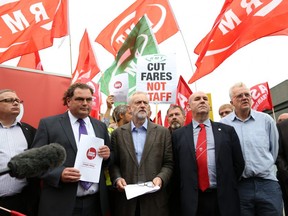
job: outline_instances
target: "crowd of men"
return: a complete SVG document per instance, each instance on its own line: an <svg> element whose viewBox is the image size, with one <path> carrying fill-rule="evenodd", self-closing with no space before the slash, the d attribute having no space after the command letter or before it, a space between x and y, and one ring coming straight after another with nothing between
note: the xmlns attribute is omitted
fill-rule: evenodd
<svg viewBox="0 0 288 216"><path fill-rule="evenodd" d="M129 98L126 105L119 105L113 108L114 96L107 97L107 110L101 122L89 116L92 107L93 89L88 85L81 83L75 83L68 88L63 97L63 105L68 107L65 113L41 119L37 129L17 119L22 101L14 90L6 89L0 90L0 168L5 168L12 157L28 149L41 147L53 143L59 143L66 151L66 159L62 165L33 178L18 179L6 174L0 175L0 215L10 215L12 210L31 216L104 216L108 215L125 216L175 215L192 216L278 216L283 215L283 202L285 211L288 216L288 119L288 114L281 115L277 124L268 114L253 110L250 89L243 83L239 82L232 86L229 92L230 104L225 104L219 108L220 122L215 122L209 119L210 106L207 95L201 91L193 93L189 98L189 104L193 118L191 123L185 125L185 111L181 106L172 105L167 109L166 117L169 124L168 129L150 121L151 112L147 92L135 92ZM81 181L81 170L74 167L78 149L85 135L100 138L104 144L97 149L97 156L103 158L98 182ZM135 185L139 187L154 187L158 190L128 200L124 189L128 185Z"/></svg>

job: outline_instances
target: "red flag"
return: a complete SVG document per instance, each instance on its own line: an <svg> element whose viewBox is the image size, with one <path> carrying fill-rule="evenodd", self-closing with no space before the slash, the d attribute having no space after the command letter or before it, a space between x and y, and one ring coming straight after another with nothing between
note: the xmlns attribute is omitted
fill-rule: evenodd
<svg viewBox="0 0 288 216"><path fill-rule="evenodd" d="M162 122L161 110L159 110L156 117L153 119L153 122L162 126L163 125Z"/></svg>
<svg viewBox="0 0 288 216"><path fill-rule="evenodd" d="M19 61L17 66L19 67L23 67L28 68L40 70L44 71L41 61L40 56L38 51L36 51L36 52L28 54L21 56L20 60Z"/></svg>
<svg viewBox="0 0 288 216"><path fill-rule="evenodd" d="M0 4L0 12L1 16L0 23L1 28L0 47L0 63L4 62L10 59L40 50L49 47L53 45L53 38L57 38L62 37L68 34L67 21L67 0L44 0L40 1L36 0L14 1L10 0Z"/></svg>
<svg viewBox="0 0 288 216"><path fill-rule="evenodd" d="M158 43L159 44L168 38L177 33L178 27L172 9L169 4L168 0L137 0L110 23L98 36L95 41L102 45L106 49L115 56L121 47L131 31L136 24L141 18L145 13L152 24L152 28Z"/></svg>
<svg viewBox="0 0 288 216"><path fill-rule="evenodd" d="M204 76L210 73L215 69L227 58L239 49L252 42L262 37L276 35L288 35L287 27L288 29L288 0L269 0L243 3L241 0L226 0L219 15L218 16L211 30L195 49L194 52L199 55L196 63L197 69L188 83L192 83Z"/></svg>
<svg viewBox="0 0 288 216"><path fill-rule="evenodd" d="M75 70L72 76L71 83L80 82L85 83L92 87L94 91L92 105L92 109L90 115L91 116L95 118L100 119L100 107L102 102L101 97L100 88L99 90L99 85L95 83L95 82L91 80L100 72L100 70L96 62L92 46L91 46L87 30L86 29L81 40L79 50L79 55L77 65Z"/></svg>
<svg viewBox="0 0 288 216"><path fill-rule="evenodd" d="M76 82L76 81L81 79L84 78L91 80L100 72L100 70L96 62L96 61L92 47L90 43L90 42L87 30L86 29L81 40L79 50L79 55L77 65L75 70L72 76L72 83Z"/></svg>
<svg viewBox="0 0 288 216"><path fill-rule="evenodd" d="M176 104L180 106L184 109L186 114L186 118L185 125L189 124L192 120L192 114L191 110L189 106L189 102L188 100L192 93L192 92L188 85L185 81L181 75L180 76L177 88L176 99Z"/></svg>
<svg viewBox="0 0 288 216"><path fill-rule="evenodd" d="M270 90L268 84L268 82L264 82L266 83L261 83L250 88L253 103L251 108L258 111L271 110L273 109L273 105Z"/></svg>
<svg viewBox="0 0 288 216"><path fill-rule="evenodd" d="M12 210L10 212L10 216L26 216L26 215L16 211Z"/></svg>

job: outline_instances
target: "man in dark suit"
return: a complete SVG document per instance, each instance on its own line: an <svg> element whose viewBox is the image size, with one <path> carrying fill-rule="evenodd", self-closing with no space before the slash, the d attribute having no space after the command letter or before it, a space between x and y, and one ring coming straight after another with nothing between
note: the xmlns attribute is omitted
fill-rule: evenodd
<svg viewBox="0 0 288 216"><path fill-rule="evenodd" d="M116 129L111 136L111 143L115 156L115 160L110 170L110 174L115 187L118 189L119 193L115 193L115 211L117 216L135 216L168 215L169 210L168 201L168 197L166 187L172 174L173 166L173 158L171 141L171 137L168 129L154 123L148 120L148 108L149 102L147 94L143 92L135 92L129 99L128 104L132 113L132 118L131 122ZM124 190L124 187L129 184L135 184L149 182L151 180L154 186L158 186L161 188L158 192L143 195L127 200Z"/></svg>
<svg viewBox="0 0 288 216"><path fill-rule="evenodd" d="M107 165L110 159L110 151L109 147L110 143L106 125L104 123L90 117L89 116L92 104L93 89L88 85L80 83L75 83L68 88L64 95L63 100L68 109L66 113L46 118L41 120L33 143L33 147L39 147L51 143L59 143L65 148L67 156L66 160L63 165L47 173L43 177L43 188L41 194L39 209L39 216L59 216L84 215L103 216L107 214L108 210L108 193L102 168L99 183L95 184L85 189L79 180L81 175L79 169L73 168L79 143L79 137L82 133L80 131L80 124L79 119L82 119L87 130L88 135L104 139L104 146L100 147L97 154L104 159L102 165Z"/></svg>
<svg viewBox="0 0 288 216"><path fill-rule="evenodd" d="M240 203L237 191L237 184L244 168L244 161L238 137L233 127L219 123L213 122L209 119L209 113L210 107L207 95L202 92L196 92L189 97L189 103L193 117L192 123L175 130L172 135L172 141L175 164L175 174L178 178L176 182L180 191L181 215L186 216L203 216L207 215L212 216L236 216L240 215ZM206 155L204 162L206 170L206 187L202 188L203 174L198 174L204 170L199 158ZM201 144L205 143L205 147L197 143L200 132L200 125L206 132L205 138ZM197 152L202 150L201 154L196 158Z"/></svg>
<svg viewBox="0 0 288 216"><path fill-rule="evenodd" d="M0 156L0 168L6 168L8 163L12 157L31 147L36 131L36 129L28 124L21 122L17 117L20 112L20 105L23 101L19 99L15 91L8 89L0 90L0 135L1 139ZM37 214L37 209L39 197L39 182L35 179L19 179L13 178L8 174L0 175L0 206L9 209L21 212L30 216ZM10 215L10 212L3 212L0 209L0 215Z"/></svg>
<svg viewBox="0 0 288 216"><path fill-rule="evenodd" d="M288 135L287 137L288 131L288 119L282 119L279 123L279 119L278 118L277 129L278 127L279 137L279 151L276 163L278 171L277 172L277 177L282 190L282 195L284 203L285 216L286 215L288 215Z"/></svg>

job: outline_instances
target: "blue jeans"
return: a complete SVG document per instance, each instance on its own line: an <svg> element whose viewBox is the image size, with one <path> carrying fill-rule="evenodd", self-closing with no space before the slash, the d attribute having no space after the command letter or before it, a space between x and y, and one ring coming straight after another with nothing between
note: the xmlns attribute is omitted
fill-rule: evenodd
<svg viewBox="0 0 288 216"><path fill-rule="evenodd" d="M255 177L252 178L242 179L239 184L239 190L241 213L242 216L283 216L283 209L282 194L280 186L278 182Z"/></svg>

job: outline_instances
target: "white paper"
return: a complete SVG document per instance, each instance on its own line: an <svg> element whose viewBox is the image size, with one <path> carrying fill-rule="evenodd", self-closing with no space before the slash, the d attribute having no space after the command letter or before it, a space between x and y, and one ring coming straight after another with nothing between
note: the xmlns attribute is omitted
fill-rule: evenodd
<svg viewBox="0 0 288 216"><path fill-rule="evenodd" d="M110 95L113 95L114 97L114 102L127 102L127 97L129 89L128 73L121 73L123 74L114 75L116 76L112 77L109 85L109 89Z"/></svg>
<svg viewBox="0 0 288 216"><path fill-rule="evenodd" d="M133 198L144 194L151 193L158 191L161 188L158 186L151 187L145 186L140 186L137 184L130 184L126 186L125 187L125 191L127 200L128 200Z"/></svg>
<svg viewBox="0 0 288 216"><path fill-rule="evenodd" d="M76 168L80 170L81 176L80 180L89 182L98 183L99 183L100 174L102 163L103 158L98 155L98 153L99 147L104 145L104 140L100 138L81 134L80 140L79 142L78 149L74 166Z"/></svg>

